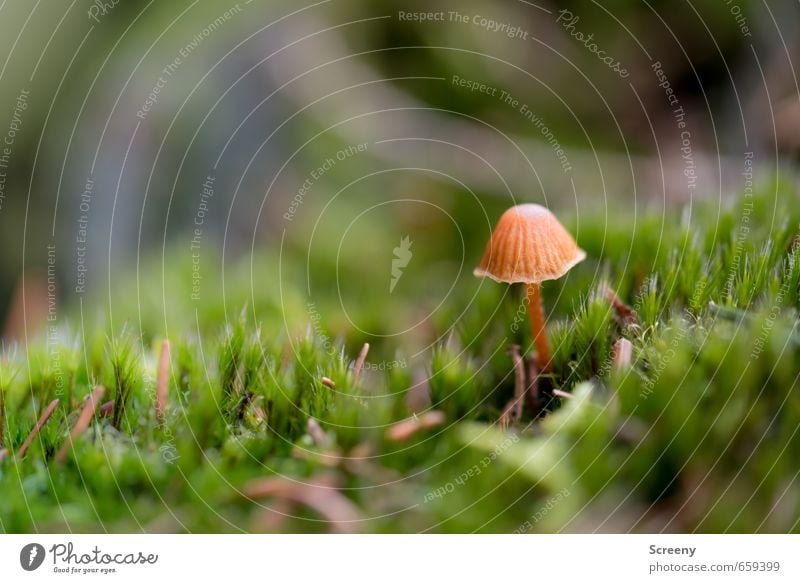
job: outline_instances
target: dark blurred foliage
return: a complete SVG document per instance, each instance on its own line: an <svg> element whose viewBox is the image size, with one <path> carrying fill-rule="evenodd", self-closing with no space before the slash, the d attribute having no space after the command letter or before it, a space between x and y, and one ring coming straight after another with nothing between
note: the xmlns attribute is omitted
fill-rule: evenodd
<svg viewBox="0 0 800 583"><path fill-rule="evenodd" d="M55 6L11 0L0 8L0 120L12 120L21 90L31 92L12 148L0 221L0 305L6 306L22 275L46 270L47 244L55 244L61 303L75 305L81 196L90 177L93 183L87 230L87 290L114 292L111 274L136 271L138 258L160 254L163 245L183 251L173 268L191 276L190 242L205 180L213 175L214 192L202 229L204 261L234 259L254 247L288 245L302 263L318 213L328 204L337 244L354 216L372 206L402 198L445 209L468 204L471 223L458 225L468 237L481 241L498 212L515 200L542 201L571 215L674 200L685 202L693 196L722 196L741 187L742 152L753 150L758 167L772 174L798 146L797 84L791 57L796 57L800 10L795 2L705 1L460 2L334 1L303 5L287 2L121 2L107 10L85 1ZM696 190L688 192L674 116L651 66L659 61L689 123L698 182ZM573 170L565 174L541 130L502 100L455 86L454 75L499 88L536 113L567 153ZM318 181L291 224L282 219L294 195L315 168L343 147L368 142L368 153L347 159ZM622 78L567 32L558 15L563 9L578 17L573 30L592 35L598 46L623 63L630 76ZM375 211L402 237L421 219L422 209L391 204ZM431 216L417 232L443 243L440 251L462 253L452 222ZM455 11L468 16L469 22L408 22L399 12ZM482 17L524 30L524 41L479 24ZM137 117L161 77L166 79L148 113ZM168 76L163 71L179 57L181 62Z"/></svg>

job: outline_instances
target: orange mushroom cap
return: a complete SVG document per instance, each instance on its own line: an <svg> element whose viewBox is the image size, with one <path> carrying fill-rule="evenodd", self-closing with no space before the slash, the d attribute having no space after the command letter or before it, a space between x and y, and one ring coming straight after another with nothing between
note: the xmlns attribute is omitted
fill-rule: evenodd
<svg viewBox="0 0 800 583"><path fill-rule="evenodd" d="M502 215L489 240L479 266L474 271L474 275L481 277L488 277L502 283L535 283L560 278L575 265L586 258L586 253L578 247L573 238L548 209L537 204L522 204L511 208Z"/></svg>

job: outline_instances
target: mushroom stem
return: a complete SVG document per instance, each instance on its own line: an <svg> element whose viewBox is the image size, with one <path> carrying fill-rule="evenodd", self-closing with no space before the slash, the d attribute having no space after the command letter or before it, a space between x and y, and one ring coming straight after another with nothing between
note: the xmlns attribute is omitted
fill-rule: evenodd
<svg viewBox="0 0 800 583"><path fill-rule="evenodd" d="M539 370L545 373L549 371L551 357L550 350L545 328L545 317L540 292L540 284L536 283L528 283L526 286L526 292L528 300L528 309L533 340L537 351L537 362Z"/></svg>

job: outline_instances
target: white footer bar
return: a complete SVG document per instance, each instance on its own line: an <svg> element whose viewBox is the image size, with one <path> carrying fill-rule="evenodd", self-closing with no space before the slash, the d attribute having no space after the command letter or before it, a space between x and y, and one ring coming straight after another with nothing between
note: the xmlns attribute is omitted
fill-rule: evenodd
<svg viewBox="0 0 800 583"><path fill-rule="evenodd" d="M264 576L258 580L276 581L368 583L450 581L542 581L546 577L554 581L575 581L580 576L592 581L771 581L800 581L800 537L787 535L460 535L456 536L324 535L0 535L0 581L86 580L115 582L171 581L184 583L189 575L195 580L235 583L242 577Z"/></svg>

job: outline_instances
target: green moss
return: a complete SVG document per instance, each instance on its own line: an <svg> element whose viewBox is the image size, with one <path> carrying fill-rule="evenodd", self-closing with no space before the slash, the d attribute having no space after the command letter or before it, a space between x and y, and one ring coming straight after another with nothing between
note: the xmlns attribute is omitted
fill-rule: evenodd
<svg viewBox="0 0 800 583"><path fill-rule="evenodd" d="M259 255L225 272L225 301L214 295L189 307L178 300L173 312L157 317L163 282L176 298L188 297L187 281L165 270L166 280L141 289L142 298L119 297L108 313L134 317L136 305L147 306L140 325L107 336L103 317L80 338L64 326L56 349L32 342L27 352L9 350L0 363L0 442L15 452L51 398L62 403L24 460L8 456L0 464L0 530L8 532L53 531L246 531L263 529L260 507L240 494L247 482L260 477L285 476L293 480L328 479L369 519L362 527L368 531L509 532L576 530L798 531L798 516L790 501L800 495L796 461L800 455L800 331L796 328L800 305L799 210L788 187L779 183L727 206L713 203L636 217L585 213L576 232L589 257L565 278L543 286L554 363L537 384L545 411L536 418L528 408L520 423L502 431L496 422L516 389L508 345L519 344L527 357L533 351L520 289L473 278L459 266L427 264L441 258L422 243L396 294L388 300L382 285L359 285L386 276L379 264L340 258L330 248L308 259L315 282L344 276L360 294L343 315L336 285L309 284L291 260L305 261L300 242L277 286L275 256ZM96 416L62 467L52 460L74 423L82 398L102 381L115 405L112 418ZM173 345L168 414L161 423L155 418L152 389L160 343L168 330ZM451 207L455 222L465 225L464 262L477 262L483 244L482 215L463 201ZM399 442L386 433L390 426L432 410L442 411L444 419ZM298 507L278 528L288 532L329 530L311 508ZM637 325L623 325L607 299L606 284L637 312ZM633 343L631 367L614 368L611 349L621 337ZM373 255L396 244L395 234L372 228ZM352 364L364 341L372 344L366 367L357 375ZM428 283L436 271L454 278L454 287ZM573 393L573 398L552 398L554 389ZM310 435L309 418L324 432ZM353 323L380 332L371 337Z"/></svg>

